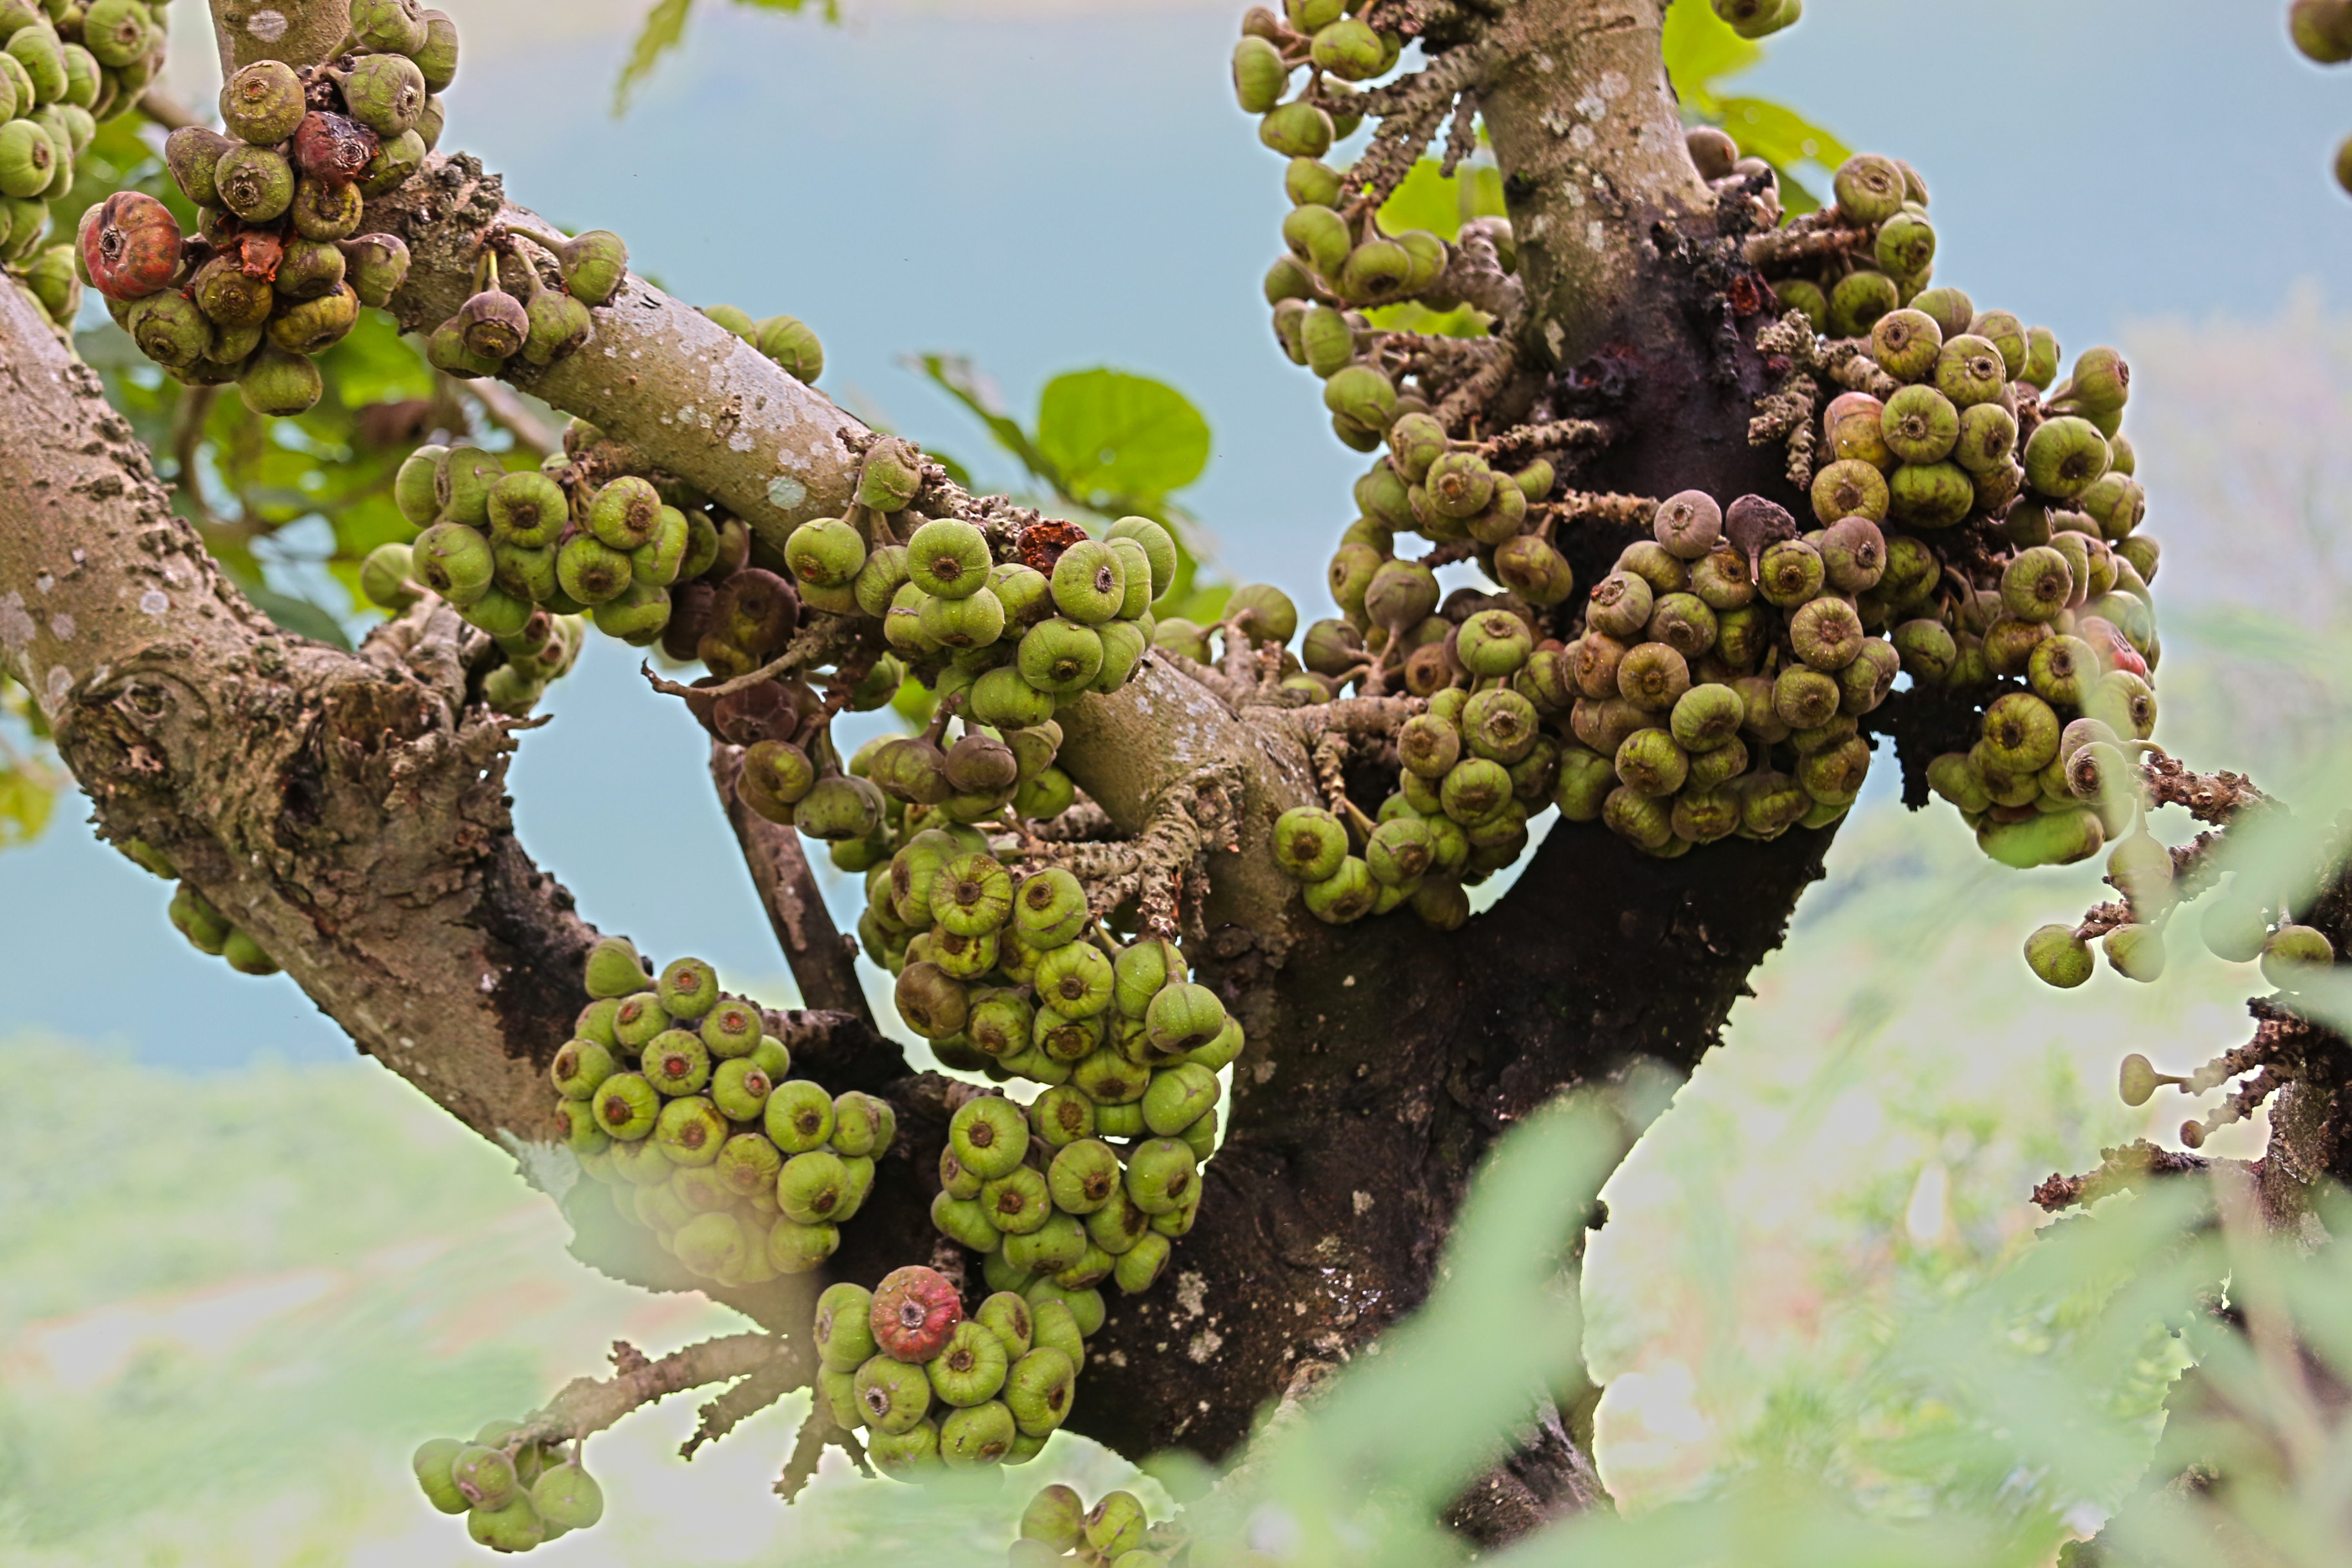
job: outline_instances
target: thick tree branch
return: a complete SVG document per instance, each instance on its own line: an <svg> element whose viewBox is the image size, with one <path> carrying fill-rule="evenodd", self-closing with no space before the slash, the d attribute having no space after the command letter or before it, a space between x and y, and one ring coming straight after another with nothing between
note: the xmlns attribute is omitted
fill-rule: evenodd
<svg viewBox="0 0 2352 1568"><path fill-rule="evenodd" d="M184 877L255 940L360 1044L480 1132L535 1140L557 1135L541 1068L580 1007L579 964L593 933L573 915L569 893L532 867L515 842L502 791L510 723L467 701L469 670L488 644L443 606L419 607L350 656L278 631L219 574L193 528L176 516L128 425L105 404L98 376L71 357L18 287L1 288L0 504L0 659L44 704L63 758L89 795L104 837L143 839L167 854Z"/></svg>
<svg viewBox="0 0 2352 1568"><path fill-rule="evenodd" d="M1494 51L1475 89L1505 177L1504 191L1517 237L1528 309L1518 342L1531 360L1552 365L1578 363L1627 330L1630 319L1662 307L1652 226L1710 213L1712 201L1685 150L1680 118L1663 65L1663 5L1656 0L1524 0L1503 13L1489 34Z"/></svg>

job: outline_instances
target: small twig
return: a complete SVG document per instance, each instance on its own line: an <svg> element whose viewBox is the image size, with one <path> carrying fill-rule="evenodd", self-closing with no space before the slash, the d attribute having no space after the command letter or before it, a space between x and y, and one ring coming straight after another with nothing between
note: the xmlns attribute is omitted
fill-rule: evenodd
<svg viewBox="0 0 2352 1568"><path fill-rule="evenodd" d="M560 447L561 438L524 405L520 397L505 385L486 378L478 378L461 384L461 395L476 403L490 424L508 432L518 447L542 458Z"/></svg>
<svg viewBox="0 0 2352 1568"><path fill-rule="evenodd" d="M207 119L198 113L163 86L157 84L147 88L137 102L137 110L149 120L169 131L208 124Z"/></svg>
<svg viewBox="0 0 2352 1568"><path fill-rule="evenodd" d="M798 1430L792 1452L773 1491L787 1503L793 1501L816 1475L824 1449L829 1441L838 1442L842 1435L826 1412L814 1405ZM863 1465L862 1450L856 1458Z"/></svg>
<svg viewBox="0 0 2352 1568"><path fill-rule="evenodd" d="M1529 510L1568 520L1594 519L1623 526L1650 527L1660 503L1655 498L1612 492L1589 492L1570 490L1556 500L1536 503Z"/></svg>
<svg viewBox="0 0 2352 1568"><path fill-rule="evenodd" d="M178 489L189 499L201 527L215 527L220 521L205 498L197 460L210 411L220 391L216 386L192 387L181 400L173 417L173 447Z"/></svg>
<svg viewBox="0 0 2352 1568"><path fill-rule="evenodd" d="M714 739L709 763L712 779L775 935L807 1007L852 1014L873 1028L874 1021L856 970L856 942L836 929L794 827L768 821L743 803L738 787L743 764L740 751Z"/></svg>
<svg viewBox="0 0 2352 1568"><path fill-rule="evenodd" d="M1613 439L1615 432L1606 424L1582 419L1565 419L1516 426L1476 443L1471 448L1493 461L1508 462L1543 451L1591 445L1603 445Z"/></svg>
<svg viewBox="0 0 2352 1568"><path fill-rule="evenodd" d="M617 1342L612 1353L616 1375L604 1381L583 1376L568 1384L531 1420L508 1436L505 1447L513 1450L529 1444L571 1441L610 1427L632 1411L689 1387L745 1377L782 1358L790 1361L797 1387L808 1380L805 1355L775 1336L754 1331L708 1340L651 1361L625 1342Z"/></svg>
<svg viewBox="0 0 2352 1568"><path fill-rule="evenodd" d="M2140 1139L2128 1145L2103 1150L2101 1165L2094 1172L2071 1177L2054 1173L2035 1188L2032 1200L2046 1212L2054 1213L2078 1204L2087 1205L2111 1194L2137 1188L2156 1178L2202 1173L2213 1163L2203 1156L2165 1150Z"/></svg>
<svg viewBox="0 0 2352 1568"><path fill-rule="evenodd" d="M803 625L784 651L757 669L706 688L673 681L654 673L649 663L641 663L641 673L656 691L677 697L714 700L750 689L793 670L818 664L845 640L856 636L849 617L817 615Z"/></svg>
<svg viewBox="0 0 2352 1568"><path fill-rule="evenodd" d="M802 1383L790 1363L780 1357L751 1373L702 1405L697 1428L681 1445L680 1457L690 1461L699 1447L726 1436L744 1420L777 1403Z"/></svg>
<svg viewBox="0 0 2352 1568"><path fill-rule="evenodd" d="M1440 173L1444 178L1453 179L1461 162L1474 154L1476 148L1475 126L1478 110L1477 96L1475 89L1465 89L1457 97L1452 121L1448 127L1445 146L1441 161Z"/></svg>
<svg viewBox="0 0 2352 1568"><path fill-rule="evenodd" d="M1845 254L1870 241L1871 230L1841 225L1833 206L1800 217L1774 230L1748 237L1742 244L1742 257L1748 265L1765 270L1822 257Z"/></svg>

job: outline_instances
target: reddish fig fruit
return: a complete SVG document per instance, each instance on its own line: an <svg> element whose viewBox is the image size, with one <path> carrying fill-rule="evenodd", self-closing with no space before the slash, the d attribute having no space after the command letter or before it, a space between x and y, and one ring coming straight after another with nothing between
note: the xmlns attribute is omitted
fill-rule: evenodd
<svg viewBox="0 0 2352 1568"><path fill-rule="evenodd" d="M380 144L376 133L343 116L314 110L304 116L293 135L292 154L295 164L307 178L338 185L344 184L356 178L376 153Z"/></svg>
<svg viewBox="0 0 2352 1568"><path fill-rule="evenodd" d="M964 1315L957 1290L944 1276L928 1267L909 1266L895 1270L883 1279L874 1297L868 1321L876 1341L885 1354L899 1362L918 1363L930 1360L942 1351Z"/></svg>
<svg viewBox="0 0 2352 1568"><path fill-rule="evenodd" d="M82 258L94 286L109 299L126 302L146 297L170 285L181 260L181 233L175 219L160 200L135 191L121 191L109 197L85 219L81 237Z"/></svg>

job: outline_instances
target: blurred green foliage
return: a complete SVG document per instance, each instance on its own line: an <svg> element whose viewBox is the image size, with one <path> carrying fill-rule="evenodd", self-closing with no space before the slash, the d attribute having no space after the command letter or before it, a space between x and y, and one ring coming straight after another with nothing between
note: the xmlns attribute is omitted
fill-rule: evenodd
<svg viewBox="0 0 2352 1568"><path fill-rule="evenodd" d="M964 357L929 353L906 361L979 419L992 443L1020 464L1033 489L1017 499L1091 526L1094 531L1120 516L1145 516L1168 527L1179 548L1179 564L1167 590L1152 608L1160 618L1178 616L1204 623L1216 618L1232 586L1200 580L1208 542L1198 519L1172 498L1204 473L1213 447L1209 421L1180 390L1152 378L1104 366L1067 372L1052 378L1041 391L1035 417L1026 428L1005 409L995 384Z"/></svg>
<svg viewBox="0 0 2352 1568"><path fill-rule="evenodd" d="M1792 108L1765 100L1721 92L1718 84L1761 61L1764 47L1734 33L1704 0L1675 0L1665 17L1664 51L1669 77L1680 100L1685 123L1719 125L1736 139L1743 154L1762 158L1779 175L1781 205L1792 216L1818 209L1822 184L1808 184L1803 170L1817 183L1851 155L1851 150L1832 133Z"/></svg>
<svg viewBox="0 0 2352 1568"><path fill-rule="evenodd" d="M615 86L612 111L616 120L626 112L636 92L644 86L664 56L681 45L693 0L660 0L647 14ZM730 0L735 5L793 15L812 9L811 0ZM828 24L839 21L839 0L822 0L816 8Z"/></svg>

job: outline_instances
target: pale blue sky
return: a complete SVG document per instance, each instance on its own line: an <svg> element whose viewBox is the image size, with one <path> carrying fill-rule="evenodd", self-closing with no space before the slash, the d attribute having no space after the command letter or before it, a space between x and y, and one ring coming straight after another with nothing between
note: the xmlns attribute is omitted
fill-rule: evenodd
<svg viewBox="0 0 2352 1568"><path fill-rule="evenodd" d="M1256 289L1283 206L1279 162L1262 151L1223 85L1239 4L861 5L845 26L699 4L689 38L621 122L605 112L626 41L625 5L505 6L453 94L446 144L478 151L520 198L563 223L624 231L638 265L688 299L802 315L824 335L830 392L1004 480L968 422L896 360L925 349L967 353L999 378L1018 412L1055 372L1104 362L1171 380L1202 405L1217 435L1212 468L1192 495L1235 574L1286 582L1310 602L1361 460L1331 440L1314 384L1273 348ZM2274 0L2217 6L2183 0L1813 0L1742 89L1788 98L1858 146L1904 155L1927 174L1942 237L1938 278L2055 328L2070 347L2119 338L2135 319L2273 314L2296 279L2336 277L2352 247L2352 206L2327 179L2329 153L2352 123L2352 70L2326 74L2291 54ZM515 777L526 844L574 889L588 917L666 955L691 947L745 974L780 967L709 796L698 741L683 716L646 693L623 649L602 642L550 702L557 721L526 739ZM186 948L163 921L164 888L90 840L76 800L39 846L0 857L0 1029L43 1025L180 1064L233 1064L256 1052L333 1058L350 1047L286 979L247 980Z"/></svg>

